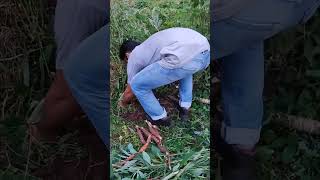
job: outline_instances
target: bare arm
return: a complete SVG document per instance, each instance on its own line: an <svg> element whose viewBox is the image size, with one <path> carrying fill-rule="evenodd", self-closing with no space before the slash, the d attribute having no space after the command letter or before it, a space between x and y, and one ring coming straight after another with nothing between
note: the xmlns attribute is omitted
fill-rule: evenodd
<svg viewBox="0 0 320 180"><path fill-rule="evenodd" d="M120 99L119 104L120 107L123 107L130 103L134 98L135 96L132 91L130 85L128 84L125 90Z"/></svg>
<svg viewBox="0 0 320 180"><path fill-rule="evenodd" d="M122 100L124 104L128 104L129 103L133 100L135 96L132 91L130 85L128 84L123 94Z"/></svg>

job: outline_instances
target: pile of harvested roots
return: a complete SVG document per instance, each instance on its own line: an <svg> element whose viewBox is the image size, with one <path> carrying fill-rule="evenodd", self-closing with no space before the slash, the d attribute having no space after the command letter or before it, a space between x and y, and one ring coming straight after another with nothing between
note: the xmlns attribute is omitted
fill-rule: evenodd
<svg viewBox="0 0 320 180"><path fill-rule="evenodd" d="M169 152L162 143L163 138L162 138L160 134L159 129L156 125L152 125L150 122L146 121L144 122L146 122L148 126L148 131L146 128L136 125L136 130L137 134L139 137L140 141L143 145L139 150L138 152L131 155L124 160L121 161L116 164L116 166L120 167L124 165L129 161L133 159L139 154L145 151L149 146L152 141L154 141L157 145L160 150L160 152L164 153L166 158L166 163L170 170L171 168L171 163L170 154Z"/></svg>

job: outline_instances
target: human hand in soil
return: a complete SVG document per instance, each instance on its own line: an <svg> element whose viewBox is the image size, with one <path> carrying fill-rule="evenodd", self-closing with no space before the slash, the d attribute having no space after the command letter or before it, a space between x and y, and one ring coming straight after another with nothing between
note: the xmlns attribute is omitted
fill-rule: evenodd
<svg viewBox="0 0 320 180"><path fill-rule="evenodd" d="M134 97L135 97L131 89L130 85L127 85L127 86L124 92L119 100L118 105L120 107L124 107L128 104L133 101Z"/></svg>
<svg viewBox="0 0 320 180"><path fill-rule="evenodd" d="M123 108L127 105L123 102L122 97L121 97L118 102L118 107Z"/></svg>

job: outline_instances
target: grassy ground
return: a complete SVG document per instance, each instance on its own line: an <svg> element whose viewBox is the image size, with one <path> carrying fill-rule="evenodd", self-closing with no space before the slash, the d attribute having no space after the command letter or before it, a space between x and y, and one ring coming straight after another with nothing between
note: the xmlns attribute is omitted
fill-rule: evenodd
<svg viewBox="0 0 320 180"><path fill-rule="evenodd" d="M133 132L136 124L145 126L144 121L128 121L120 116L128 111L134 111L132 108L128 110L122 110L117 107L117 102L125 87L126 77L125 69L122 63L118 57L118 49L123 40L130 38L142 41L152 34L160 30L171 27L187 27L195 29L208 37L209 31L208 1L197 6L190 1L175 1L169 0L153 1L141 0L127 1L122 0L111 2L111 18L112 20L111 29L111 103L112 107L111 112L111 129L112 155L113 163L119 161L119 155L125 155L120 149L130 151L131 143L136 151L142 146L139 142L137 135ZM142 156L137 158L137 162L135 162L126 168L115 168L114 174L120 178L132 178L137 179L145 177L164 177L170 175L175 175L182 179L203 179L204 175L208 175L209 165L209 106L194 100L191 124L187 125L180 123L176 111L173 115L174 125L170 128L161 128L165 145L171 153L176 154L173 158L172 165L172 169L166 168L162 155L158 158L155 146L146 151L151 157L151 165L142 160L146 160ZM195 86L194 95L195 98L209 98L209 89L210 85L209 78L209 70L196 76L194 82ZM173 86L167 86L156 91L159 96L176 95L177 89ZM180 175L173 173L181 172Z"/></svg>
<svg viewBox="0 0 320 180"><path fill-rule="evenodd" d="M36 170L43 168L46 169L46 165L58 157L70 162L74 160L78 160L84 157L88 157L87 151L80 144L77 140L79 136L78 132L73 131L60 138L58 142L54 144L42 144L36 145L28 143L27 139L28 135L26 121L33 109L37 104L45 95L52 81L52 72L55 72L54 61L55 44L53 39L52 26L52 14L54 9L47 6L46 1L30 0L16 0L8 1L2 0L0 3L0 74L0 100L1 98L0 111L0 179L6 180L39 179L34 176Z"/></svg>
<svg viewBox="0 0 320 180"><path fill-rule="evenodd" d="M320 178L320 173L319 168L320 162L320 158L319 154L320 150L320 139L319 135L312 135L307 132L301 132L279 125L279 123L269 121L272 115L279 112L300 117L313 119L319 122L320 118L320 103L319 105L320 97L320 75L319 43L320 32L318 26L320 22L319 11L306 25L297 27L281 34L268 41L266 47L266 60L265 105L265 126L262 133L262 138L259 147L259 170L261 175L261 179L292 179L315 180ZM307 120L302 120L306 124Z"/></svg>
<svg viewBox="0 0 320 180"><path fill-rule="evenodd" d="M44 95L50 81L50 74L48 61L54 45L53 44L50 26L49 10L42 1L27 0L29 1L16 0L11 1L0 1L0 36L1 40L0 47L0 74L1 78L0 93L1 104L0 131L0 179L33 179L30 175L29 171L36 166L41 166L42 157L36 158L32 158L29 149L25 140L27 129L25 123L26 117L30 114L30 110L33 108L32 104L36 104Z"/></svg>

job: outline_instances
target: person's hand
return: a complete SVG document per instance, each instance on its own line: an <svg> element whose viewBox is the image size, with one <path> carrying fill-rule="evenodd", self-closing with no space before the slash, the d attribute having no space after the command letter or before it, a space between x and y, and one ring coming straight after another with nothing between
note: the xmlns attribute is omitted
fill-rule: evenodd
<svg viewBox="0 0 320 180"><path fill-rule="evenodd" d="M119 100L118 103L118 107L123 108L126 106L124 102L121 100Z"/></svg>
<svg viewBox="0 0 320 180"><path fill-rule="evenodd" d="M121 95L118 101L118 107L123 108L127 106L127 105L131 103L134 98L134 95L131 89L130 85L127 85L126 89L125 90Z"/></svg>
<svg viewBox="0 0 320 180"><path fill-rule="evenodd" d="M123 108L126 106L126 103L125 103L123 98L123 94L122 94L119 99L118 102L118 107Z"/></svg>

